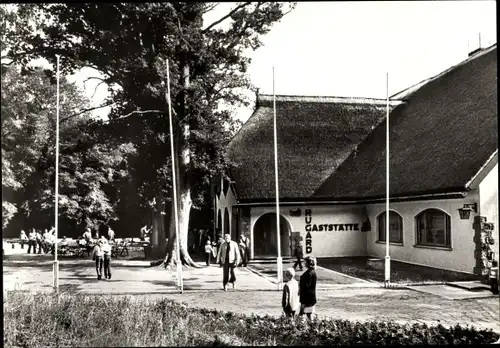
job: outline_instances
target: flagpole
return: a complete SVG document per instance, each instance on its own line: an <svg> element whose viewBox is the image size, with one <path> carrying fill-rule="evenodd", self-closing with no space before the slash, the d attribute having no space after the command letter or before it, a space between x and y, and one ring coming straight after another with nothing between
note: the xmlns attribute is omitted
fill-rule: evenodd
<svg viewBox="0 0 500 348"><path fill-rule="evenodd" d="M277 251L278 249L277 258L278 287L278 291L282 289L282 277L283 273L282 266L281 247L280 234L280 221L279 198L279 189L278 166L278 160L277 137L277 131L276 108L275 81L275 69L273 65L273 119L274 141L274 150L275 172L275 181L276 203L276 219L277 241Z"/></svg>
<svg viewBox="0 0 500 348"><path fill-rule="evenodd" d="M386 288L390 286L390 251L389 247L390 245L389 222L389 101L388 78L388 71L386 74L386 96L387 100L386 111L386 245L385 268L385 280L384 284Z"/></svg>
<svg viewBox="0 0 500 348"><path fill-rule="evenodd" d="M56 55L57 64L56 83L56 137L55 160L55 227L54 255L53 274L53 284L56 294L59 290L59 274L58 251L58 219L59 187L59 126L60 92L60 56Z"/></svg>
<svg viewBox="0 0 500 348"><path fill-rule="evenodd" d="M182 269L182 265L180 257L180 242L179 227L178 218L177 195L177 186L175 166L175 157L174 146L172 114L171 109L170 87L169 68L169 61L168 58L166 62L167 68L167 93L168 109L169 119L170 139L171 155L172 177L173 202L174 206L175 227L176 233L176 250L177 248L176 256L177 260L176 264L177 274L177 284L179 289L182 294L183 292Z"/></svg>

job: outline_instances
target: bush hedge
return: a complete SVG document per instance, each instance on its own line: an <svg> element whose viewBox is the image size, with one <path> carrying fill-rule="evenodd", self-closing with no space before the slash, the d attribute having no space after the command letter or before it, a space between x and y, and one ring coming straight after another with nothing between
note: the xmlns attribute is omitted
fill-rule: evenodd
<svg viewBox="0 0 500 348"><path fill-rule="evenodd" d="M77 295L62 295L58 297L45 294L10 293L4 301L4 346L31 347L76 346L80 347L99 346L223 346L256 345L302 346L307 345L355 345L364 344L401 345L424 344L474 344L491 343L499 340L499 335L491 330L482 330L467 326L445 327L441 325L431 326L424 324L400 324L392 322L354 322L324 319L310 321L300 318L294 321L284 317L245 315L206 309L189 308L184 304L166 300L151 301L146 298L117 297Z"/></svg>

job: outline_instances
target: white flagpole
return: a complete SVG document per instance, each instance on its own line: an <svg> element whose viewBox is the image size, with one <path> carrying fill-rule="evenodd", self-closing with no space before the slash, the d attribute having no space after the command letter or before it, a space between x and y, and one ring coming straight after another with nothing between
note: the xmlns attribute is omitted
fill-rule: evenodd
<svg viewBox="0 0 500 348"><path fill-rule="evenodd" d="M385 287L390 287L390 253L389 245L390 247L389 220L389 102L388 79L388 73L386 73L386 94L387 98L386 115L386 245L385 268Z"/></svg>
<svg viewBox="0 0 500 348"><path fill-rule="evenodd" d="M176 235L176 250L177 248L176 256L177 260L176 264L177 274L177 284L179 289L181 293L183 293L182 266L180 256L180 239L178 218L177 195L177 186L175 166L175 156L174 147L172 119L170 89L169 66L169 61L167 58L167 91L168 109L169 119L170 137L171 153L172 175L172 183L174 210L175 223Z"/></svg>
<svg viewBox="0 0 500 348"><path fill-rule="evenodd" d="M56 154L55 161L55 227L54 255L53 274L53 286L57 294L59 290L59 280L58 278L59 274L58 251L58 223L59 181L59 121L60 87L60 56L56 55L57 62L56 85L56 143L55 154Z"/></svg>
<svg viewBox="0 0 500 348"><path fill-rule="evenodd" d="M277 261L278 285L278 290L282 290L282 272L283 274L282 265L281 249L280 232L280 221L279 198L279 190L278 167L278 160L277 137L277 131L276 108L275 83L275 70L273 65L273 108L274 148L275 172L275 181L276 203L276 219L277 241L277 248L278 252Z"/></svg>

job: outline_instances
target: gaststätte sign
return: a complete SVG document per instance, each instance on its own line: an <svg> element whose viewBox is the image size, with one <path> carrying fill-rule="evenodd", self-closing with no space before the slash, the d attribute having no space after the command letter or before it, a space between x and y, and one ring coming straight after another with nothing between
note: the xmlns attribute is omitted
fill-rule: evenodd
<svg viewBox="0 0 500 348"><path fill-rule="evenodd" d="M312 237L310 232L321 232L344 231L360 231L359 223L324 224L312 224L312 213L311 209L305 209L305 231L307 232L305 240L306 253L312 253Z"/></svg>

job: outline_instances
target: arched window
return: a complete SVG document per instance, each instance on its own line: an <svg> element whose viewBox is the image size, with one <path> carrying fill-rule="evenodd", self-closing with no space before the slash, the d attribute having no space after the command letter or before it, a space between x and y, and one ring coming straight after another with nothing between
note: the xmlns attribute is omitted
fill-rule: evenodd
<svg viewBox="0 0 500 348"><path fill-rule="evenodd" d="M442 211L437 209L427 209L416 216L416 225L417 245L447 247L451 247L451 242L450 227L451 223L449 215Z"/></svg>
<svg viewBox="0 0 500 348"><path fill-rule="evenodd" d="M389 211L389 243L403 243L403 224L402 217L397 213L393 211ZM386 212L382 212L378 217L378 241L382 242L386 242Z"/></svg>

